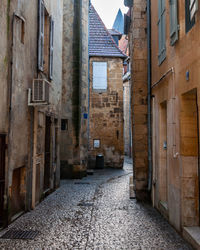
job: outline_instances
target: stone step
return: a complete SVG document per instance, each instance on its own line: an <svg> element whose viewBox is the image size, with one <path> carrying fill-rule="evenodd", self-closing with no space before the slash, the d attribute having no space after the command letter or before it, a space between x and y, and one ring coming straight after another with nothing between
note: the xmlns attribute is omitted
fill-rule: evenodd
<svg viewBox="0 0 200 250"><path fill-rule="evenodd" d="M200 250L200 227L184 227L183 230L183 236L195 249Z"/></svg>

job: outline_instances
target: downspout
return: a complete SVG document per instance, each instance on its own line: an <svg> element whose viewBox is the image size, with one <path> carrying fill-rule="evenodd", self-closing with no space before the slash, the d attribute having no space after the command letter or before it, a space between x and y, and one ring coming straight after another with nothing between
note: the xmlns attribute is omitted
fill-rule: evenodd
<svg viewBox="0 0 200 250"><path fill-rule="evenodd" d="M151 0L147 0L147 37L148 55L148 96L147 100L148 104L148 189L149 193L151 191L152 183L152 133L151 114Z"/></svg>
<svg viewBox="0 0 200 250"><path fill-rule="evenodd" d="M88 130L87 128L88 136L88 153L89 151L90 147L89 149L90 142L89 138L90 134L90 62L89 49L90 37L89 33L90 35L90 25L89 27L90 23L89 13L90 9L91 1L89 0L89 4L88 19Z"/></svg>

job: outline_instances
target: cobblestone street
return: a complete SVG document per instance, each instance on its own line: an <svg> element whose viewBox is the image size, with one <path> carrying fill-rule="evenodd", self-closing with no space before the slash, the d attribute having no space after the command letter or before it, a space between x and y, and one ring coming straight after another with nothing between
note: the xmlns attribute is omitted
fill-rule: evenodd
<svg viewBox="0 0 200 250"><path fill-rule="evenodd" d="M131 166L130 161L125 164L124 170L96 170L94 174L82 180L69 180L63 181L60 188L55 192L44 200L35 210L25 214L9 226L9 228L28 230L30 229L40 231L39 235L33 240L0 240L0 249L109 249L139 249L191 249L187 244L163 218L151 207L129 199L129 177L131 173ZM0 234L1 235L9 229L5 229Z"/></svg>

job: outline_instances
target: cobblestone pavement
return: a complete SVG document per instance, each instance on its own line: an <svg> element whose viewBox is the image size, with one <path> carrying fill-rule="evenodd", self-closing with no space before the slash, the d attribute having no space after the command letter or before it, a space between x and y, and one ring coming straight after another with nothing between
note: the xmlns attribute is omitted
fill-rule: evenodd
<svg viewBox="0 0 200 250"><path fill-rule="evenodd" d="M176 249L192 249L159 214L151 206L145 205L129 199L129 177L131 173L131 166L130 161L126 161L124 170L96 170L94 174L82 180L69 180L63 181L61 187L55 192L46 198L43 202L39 204L35 210L25 214L9 226L9 228L28 230L37 230L41 233L33 240L6 240L0 239L0 249L83 249L88 250L96 249L100 250L123 249L127 250L144 249L167 249L171 250ZM0 236L8 230L0 231Z"/></svg>

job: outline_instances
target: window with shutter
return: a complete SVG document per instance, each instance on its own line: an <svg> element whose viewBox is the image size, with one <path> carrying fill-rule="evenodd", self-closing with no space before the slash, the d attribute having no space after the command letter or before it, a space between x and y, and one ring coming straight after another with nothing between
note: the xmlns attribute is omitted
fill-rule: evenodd
<svg viewBox="0 0 200 250"><path fill-rule="evenodd" d="M166 24L165 9L165 0L158 0L158 29L159 47L159 51L158 60L160 65L164 60L166 57L166 33L165 28Z"/></svg>
<svg viewBox="0 0 200 250"><path fill-rule="evenodd" d="M50 79L53 79L53 44L54 40L53 42L54 38L54 21L52 17L50 17L50 46L49 51L50 49L49 54L49 75Z"/></svg>
<svg viewBox="0 0 200 250"><path fill-rule="evenodd" d="M93 62L93 89L96 90L104 90L104 92L107 88L107 62Z"/></svg>
<svg viewBox="0 0 200 250"><path fill-rule="evenodd" d="M190 10L190 20L192 20L195 16L195 15L198 10L198 0L190 0L190 8L189 6Z"/></svg>
<svg viewBox="0 0 200 250"><path fill-rule="evenodd" d="M176 0L171 0L169 1L170 7L170 45L173 46L178 39L179 33L178 16L178 1Z"/></svg>
<svg viewBox="0 0 200 250"><path fill-rule="evenodd" d="M43 66L44 50L44 4L43 0L38 0L38 20L39 29L38 40L38 69L42 71L43 71Z"/></svg>
<svg viewBox="0 0 200 250"><path fill-rule="evenodd" d="M195 16L191 15L193 14L190 12L193 11L193 3L192 5L193 1L191 0L192 1L188 0L185 0L185 27L186 33L189 32L194 25L195 23ZM191 18L193 16L192 20Z"/></svg>

